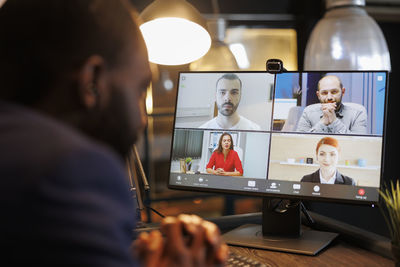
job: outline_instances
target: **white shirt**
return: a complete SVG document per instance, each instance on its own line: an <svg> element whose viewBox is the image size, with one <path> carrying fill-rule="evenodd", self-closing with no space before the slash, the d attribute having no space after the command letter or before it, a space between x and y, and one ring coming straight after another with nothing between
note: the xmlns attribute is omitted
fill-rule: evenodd
<svg viewBox="0 0 400 267"><path fill-rule="evenodd" d="M226 129L237 130L259 130L261 129L259 125L251 121L244 117L239 115L240 119L239 119L238 123L231 127ZM198 128L222 129L223 129L217 122L217 117L215 117L202 125Z"/></svg>
<svg viewBox="0 0 400 267"><path fill-rule="evenodd" d="M337 171L335 169L335 171L332 177L330 177L328 181L326 180L322 177L322 173L320 169L319 173L320 179L320 183L323 184L333 184L335 183Z"/></svg>

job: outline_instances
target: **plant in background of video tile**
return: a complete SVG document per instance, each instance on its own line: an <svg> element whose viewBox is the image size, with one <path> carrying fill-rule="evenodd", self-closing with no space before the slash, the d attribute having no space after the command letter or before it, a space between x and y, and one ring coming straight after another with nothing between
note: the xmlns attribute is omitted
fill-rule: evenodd
<svg viewBox="0 0 400 267"><path fill-rule="evenodd" d="M192 158L191 157L187 157L185 160L186 165L186 169L187 171L191 170L192 160Z"/></svg>

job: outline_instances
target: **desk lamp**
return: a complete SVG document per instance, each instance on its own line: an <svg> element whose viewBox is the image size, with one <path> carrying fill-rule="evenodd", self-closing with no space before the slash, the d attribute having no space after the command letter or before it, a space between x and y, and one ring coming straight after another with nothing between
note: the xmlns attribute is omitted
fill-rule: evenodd
<svg viewBox="0 0 400 267"><path fill-rule="evenodd" d="M156 0L144 9L140 16L143 22L140 26L149 54L149 60L154 63L164 65L176 65L187 64L205 55L211 46L211 39L207 30L206 22L199 12L191 5L184 0Z"/></svg>
<svg viewBox="0 0 400 267"><path fill-rule="evenodd" d="M191 71L211 71L216 70L231 71L238 70L239 68L234 55L233 54L226 43L224 42L226 33L226 21L222 18L212 18L207 21L208 28L212 38L212 42L211 47L207 53L203 57L198 60L191 63L190 68Z"/></svg>

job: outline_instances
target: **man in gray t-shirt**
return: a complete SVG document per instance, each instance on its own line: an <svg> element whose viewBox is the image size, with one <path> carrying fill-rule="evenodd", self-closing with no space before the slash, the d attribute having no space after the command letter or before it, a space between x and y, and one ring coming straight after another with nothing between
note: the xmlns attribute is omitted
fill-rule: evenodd
<svg viewBox="0 0 400 267"><path fill-rule="evenodd" d="M297 127L297 131L304 132L330 133L349 134L367 134L367 114L366 109L362 105L354 103L342 103L342 98L345 92L345 89L337 76L329 75L322 78L318 83L317 95L320 103L307 106L304 110Z"/></svg>

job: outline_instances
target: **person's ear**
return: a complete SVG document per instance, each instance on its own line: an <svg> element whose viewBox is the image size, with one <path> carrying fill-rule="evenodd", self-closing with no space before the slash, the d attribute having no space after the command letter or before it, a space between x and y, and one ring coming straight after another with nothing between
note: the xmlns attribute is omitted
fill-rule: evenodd
<svg viewBox="0 0 400 267"><path fill-rule="evenodd" d="M343 87L342 90L342 97L345 93L346 89Z"/></svg>
<svg viewBox="0 0 400 267"><path fill-rule="evenodd" d="M316 93L317 96L320 101L320 97L319 90L317 90Z"/></svg>
<svg viewBox="0 0 400 267"><path fill-rule="evenodd" d="M104 99L106 92L106 70L105 61L102 57L97 55L93 55L86 60L80 71L79 76L79 95L82 103L87 109L91 109L101 104L100 101Z"/></svg>

